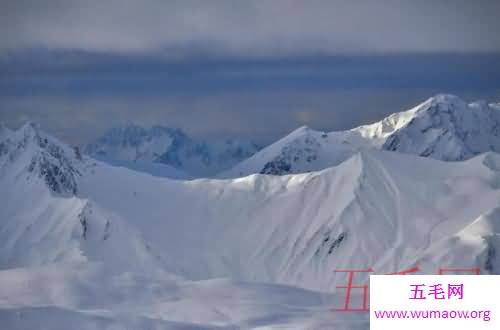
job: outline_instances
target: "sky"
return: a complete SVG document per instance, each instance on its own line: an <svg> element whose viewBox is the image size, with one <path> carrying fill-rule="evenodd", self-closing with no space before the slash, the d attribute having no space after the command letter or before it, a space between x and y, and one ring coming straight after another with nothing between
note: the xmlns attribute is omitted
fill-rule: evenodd
<svg viewBox="0 0 500 330"><path fill-rule="evenodd" d="M42 128L73 144L86 144L111 127L131 123L147 126L162 125L181 128L193 136L207 138L244 138L267 144L302 125L322 130L340 130L376 121L391 113L408 109L438 93L453 93L468 101L481 99L500 103L500 0L339 1L329 0L217 1L213 0L193 1L114 0L58 1L2 0L0 4L0 121L14 128L29 120L39 122Z"/></svg>

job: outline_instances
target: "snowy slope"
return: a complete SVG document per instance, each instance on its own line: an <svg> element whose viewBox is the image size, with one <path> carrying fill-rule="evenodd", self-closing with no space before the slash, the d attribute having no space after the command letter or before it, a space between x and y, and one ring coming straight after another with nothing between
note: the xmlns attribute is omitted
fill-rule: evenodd
<svg viewBox="0 0 500 330"><path fill-rule="evenodd" d="M179 181L160 178L95 161L40 131L36 125L28 124L15 132L10 132L0 142L0 197L4 205L0 211L0 319L14 329L33 328L34 324L56 329L52 319L57 318L61 327L81 321L81 328L103 329L109 326L145 329L222 328L303 328L322 329L332 322L326 312L341 298L335 288L346 279L334 269L373 267L377 273L391 273L419 265L423 273L436 273L438 267L480 267L484 273L500 274L498 230L500 195L500 155L489 152L463 162L449 162L385 151L369 150L357 153L338 165L318 172L280 176L254 175L236 179ZM367 329L366 317L344 321L335 329Z"/></svg>
<svg viewBox="0 0 500 330"><path fill-rule="evenodd" d="M158 162L154 162L138 160L134 161L121 160L117 160L106 158L101 160L113 166L124 167L130 169L134 171L145 173L158 177L170 178L171 179L188 180L193 179L195 176L189 174L175 167Z"/></svg>
<svg viewBox="0 0 500 330"><path fill-rule="evenodd" d="M368 315L359 315L354 318L348 313L332 313L328 306L341 303L337 296L286 286L257 283L247 283L225 279L218 279L198 281L173 281L161 278L147 278L135 273L118 274L101 265L93 264L80 264L73 267L64 267L58 263L46 266L0 271L0 319L3 328L11 330L41 329L60 330L74 329L79 330L126 329L198 330L231 329L288 329L301 330L305 329L368 330Z"/></svg>
<svg viewBox="0 0 500 330"><path fill-rule="evenodd" d="M0 211L1 227L0 269L40 265L55 262L78 262L90 260L106 262L116 268L130 270L135 268L153 272L160 270L157 260L138 234L125 225L120 225L121 219L101 208L87 199L79 197L79 183L97 163L91 159L83 156L75 149L68 147L56 139L43 133L35 124L28 123L0 142L0 148L6 151L0 159L0 191L4 204ZM119 246L105 245L111 234L122 242Z"/></svg>
<svg viewBox="0 0 500 330"><path fill-rule="evenodd" d="M94 142L85 147L85 152L98 159L115 164L126 166L156 175L175 178L209 176L226 169L249 157L259 150L258 146L253 143L245 141L229 140L207 142L194 140L179 129L174 129L161 126L154 126L148 129L135 125L126 125L128 126L114 128L110 130ZM153 162L172 167L177 170L159 169L153 165L147 166Z"/></svg>
<svg viewBox="0 0 500 330"><path fill-rule="evenodd" d="M256 173L280 175L294 173L300 173L318 170L339 164L360 150L379 149L406 153L448 161L458 161L468 159L478 154L489 151L500 152L500 105L481 102L467 104L456 96L448 95L438 95L409 110L394 114L374 124L362 126L346 131L332 132L328 133L315 131L306 127L302 127L275 143L265 148L248 159L219 175L221 177L237 177Z"/></svg>
<svg viewBox="0 0 500 330"><path fill-rule="evenodd" d="M499 178L497 172L491 170L489 163L499 164L498 154L487 154L464 163L446 163L386 152L370 152L358 154L334 168L307 175L276 177L256 176L224 181L197 180L190 182L163 182L153 178L120 174L108 168L97 169L80 187L82 196L94 201L104 209L112 210L140 233L155 251L169 251L161 255L170 269L178 269L180 276L196 280L208 277L230 277L295 285L313 289L331 290L336 276L331 270L337 268L347 268L352 265L373 266L381 272L392 272L412 266L418 262L428 271L436 270L445 258L457 264L477 265L486 251L484 245L465 246L470 252L456 255L453 249L440 249L438 259L423 259L443 237L452 237L478 218L494 210L500 201ZM95 186L108 179L114 193L104 187L95 192ZM187 256L179 260L171 260L176 255Z"/></svg>
<svg viewBox="0 0 500 330"><path fill-rule="evenodd" d="M500 163L497 154L488 153L465 162L449 163L395 153L372 151L358 153L336 167L309 174L277 177L256 175L232 180L217 180L171 181L96 162L87 157L79 161L73 150L56 142L45 144L43 135L29 125L15 133L23 138L36 136L24 144L12 141L17 146L1 159L8 158L2 169L2 195L8 206L0 212L5 228L14 227L4 232L8 248L1 249L6 255L0 262L2 269L67 259L59 255L62 248L51 246L50 259L45 252L42 259L21 258L16 253L41 253L39 248L21 235L30 235L33 225L54 226L61 231L66 226L62 240L69 244L75 244L80 251L85 248L85 240L91 238L118 251L126 247L122 238L113 238L119 233L144 244L128 257L130 262L135 253L138 257L155 255L162 269L190 279L201 279L222 276L290 284L313 289L331 289L334 275L328 270L352 264L375 265L382 271L390 272L413 264L440 238L453 236L477 219L492 212L498 205L500 194L497 174ZM51 149L62 150L49 168L58 175L55 180L44 170L35 170L47 161L40 156ZM50 227L33 232L39 245L46 239L54 243L50 236L39 238L40 232L50 234ZM483 245L478 247L467 262L474 262L484 249ZM439 262L433 259L428 268L435 267ZM69 186L51 184L62 180ZM24 219L26 227L19 228L22 222L17 219ZM21 236L11 234L18 230Z"/></svg>

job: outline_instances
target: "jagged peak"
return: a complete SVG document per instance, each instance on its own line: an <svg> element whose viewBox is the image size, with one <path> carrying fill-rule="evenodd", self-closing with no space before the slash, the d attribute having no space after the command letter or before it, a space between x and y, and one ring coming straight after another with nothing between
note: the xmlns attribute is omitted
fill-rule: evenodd
<svg viewBox="0 0 500 330"><path fill-rule="evenodd" d="M449 94L441 93L433 96L429 98L426 102L430 102L435 104L438 103L444 104L457 103L464 103L466 102L459 97L453 94Z"/></svg>
<svg viewBox="0 0 500 330"><path fill-rule="evenodd" d="M6 166L13 164L18 164L17 168L26 170L26 174L30 177L34 175L44 180L50 190L56 194L69 195L74 195L77 191L76 177L79 173L77 163L82 160L74 149L61 142L57 139L43 132L38 124L30 121L24 124L11 135L10 143L3 147L3 152L8 155L9 162L4 164Z"/></svg>
<svg viewBox="0 0 500 330"><path fill-rule="evenodd" d="M417 107L421 108L425 108L426 104L428 109L432 106L436 106L441 107L440 109L445 109L449 111L462 111L481 109L500 109L500 103L491 103L483 99L475 100L469 103L457 96L450 94L437 94L427 100Z"/></svg>
<svg viewBox="0 0 500 330"><path fill-rule="evenodd" d="M22 125L19 129L18 132L20 132L26 137L34 137L39 136L40 132L40 125L37 123L32 121L28 121Z"/></svg>
<svg viewBox="0 0 500 330"><path fill-rule="evenodd" d="M306 125L303 125L301 126L294 131L310 131L311 129L310 127Z"/></svg>
<svg viewBox="0 0 500 330"><path fill-rule="evenodd" d="M159 125L153 125L152 127L151 125L150 131L153 132L157 131L158 132L165 132L170 134L181 135L185 136L186 135L183 130L179 128L175 128L167 126Z"/></svg>
<svg viewBox="0 0 500 330"><path fill-rule="evenodd" d="M456 96L447 94L438 94L417 107L416 116L426 113L430 113L432 115L437 115L443 113L450 113L455 115L455 117L471 118L475 112L491 113L496 110L500 110L500 107L494 103L490 103L485 100L478 100L468 103L462 99Z"/></svg>
<svg viewBox="0 0 500 330"><path fill-rule="evenodd" d="M413 111L415 117L421 116L422 114L431 113L432 115L445 112L452 112L463 111L467 110L468 106L466 102L460 98L454 95L450 94L437 94L418 105L409 111Z"/></svg>
<svg viewBox="0 0 500 330"><path fill-rule="evenodd" d="M312 134L314 133L318 133L319 132L315 130L309 127L309 126L304 125L294 130L284 138L288 139L292 139L292 140L296 138Z"/></svg>
<svg viewBox="0 0 500 330"><path fill-rule="evenodd" d="M453 114L454 117L467 117L471 115L472 111L490 109L491 105L485 101L481 100L476 101L469 104L458 96L450 94L437 94L413 108L409 110L393 114L379 122L371 125L363 126L368 128L372 126L376 127L379 123L386 124L385 126L390 126L386 131L391 134L406 127L413 122L413 119L425 116L440 116L443 114Z"/></svg>
<svg viewBox="0 0 500 330"><path fill-rule="evenodd" d="M415 118L423 115L429 113L429 111L437 113L441 112L460 111L467 108L467 103L457 96L450 94L436 94L411 109L394 113L375 123L364 125L351 129L350 131L358 132L363 136L371 138L385 138L406 127Z"/></svg>
<svg viewBox="0 0 500 330"><path fill-rule="evenodd" d="M68 152L71 148L67 145L51 135L44 132L39 124L35 122L31 121L26 121L18 130L13 133L18 136L16 138L21 140L23 145L34 142L37 147L44 149L50 148L52 149L57 148Z"/></svg>
<svg viewBox="0 0 500 330"><path fill-rule="evenodd" d="M102 136L90 145L98 144L104 142L122 143L125 141L132 144L137 144L142 142L145 137L155 137L168 136L173 139L179 139L188 138L186 134L181 129L158 125L154 125L148 128L133 123L129 123L122 126L113 127L104 132Z"/></svg>
<svg viewBox="0 0 500 330"><path fill-rule="evenodd" d="M16 130L10 134L12 141L17 141L18 145L25 147L30 144L33 144L39 147L41 147L43 143L47 138L44 134L43 138L40 127L38 123L32 121L28 121L23 124Z"/></svg>
<svg viewBox="0 0 500 330"><path fill-rule="evenodd" d="M306 125L302 125L304 126L301 126L292 132L292 134L294 133L301 134L308 133L316 131L310 127Z"/></svg>

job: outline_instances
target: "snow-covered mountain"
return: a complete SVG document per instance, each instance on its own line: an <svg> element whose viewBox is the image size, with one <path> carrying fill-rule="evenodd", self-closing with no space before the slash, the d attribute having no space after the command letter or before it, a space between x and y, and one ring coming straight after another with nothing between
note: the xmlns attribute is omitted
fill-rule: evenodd
<svg viewBox="0 0 500 330"><path fill-rule="evenodd" d="M256 173L280 175L294 173L300 173L319 170L336 165L361 150L379 149L406 153L448 161L461 161L487 151L500 152L500 105L481 102L467 103L454 95L438 95L409 110L394 114L374 124L362 126L350 130L326 133L315 131L306 127L300 128L289 135L262 150L246 160L220 175L220 177L237 177Z"/></svg>
<svg viewBox="0 0 500 330"><path fill-rule="evenodd" d="M159 126L154 126L149 129L134 125L128 125L123 127L114 128L110 130L94 142L85 147L85 152L94 157L104 161L157 175L176 178L197 177L211 176L221 171L229 168L249 157L259 150L259 146L251 142L226 139L212 142L198 141L186 135L182 130ZM152 163L167 165L170 169L166 168L154 170Z"/></svg>
<svg viewBox="0 0 500 330"><path fill-rule="evenodd" d="M334 269L373 267L380 274L396 272L418 265L424 273L435 273L439 267L480 267L483 273L499 274L500 155L489 152L461 162L449 162L382 150L361 150L333 167L318 172L281 176L257 175L225 180L203 179L184 181L161 178L96 161L40 131L36 125L28 124L14 132L3 130L0 146L0 254L0 317L12 330L33 326L60 329L71 324L80 324L82 328L99 329L113 327L176 329L253 328L328 329L335 323L337 329L368 329L366 315L355 320L331 319L331 310L342 298L336 287L346 279Z"/></svg>

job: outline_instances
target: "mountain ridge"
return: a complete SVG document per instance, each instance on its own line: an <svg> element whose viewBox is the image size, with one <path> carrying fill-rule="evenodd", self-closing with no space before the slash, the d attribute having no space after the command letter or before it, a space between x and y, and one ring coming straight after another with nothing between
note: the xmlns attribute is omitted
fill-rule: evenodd
<svg viewBox="0 0 500 330"><path fill-rule="evenodd" d="M227 139L219 141L201 141L191 138L180 129L156 125L148 129L134 124L130 124L123 127L112 128L94 142L87 145L84 149L86 153L98 159L112 163L119 163L127 167L131 162L164 164L184 172L186 177L211 176L234 165L240 161L248 157L260 149L258 145L251 142ZM183 175L173 175L179 177Z"/></svg>
<svg viewBox="0 0 500 330"><path fill-rule="evenodd" d="M97 161L50 137L31 124L0 140L0 170L0 196L4 206L0 210L0 318L17 330L25 325L54 327L53 319L64 329L75 323L98 329L113 325L120 328L149 328L152 316L159 327L176 329L180 327L197 328L273 327L326 329L365 330L369 323L365 316L331 318L331 310L342 306L345 293L336 287L345 283L345 278L334 270L374 268L375 274L393 273L418 266L421 274L435 274L439 267L480 268L483 274L500 274L499 248L500 154L487 152L464 161L446 162L427 157L375 149L360 150L336 165L314 172L276 176L257 174L231 179L171 180ZM58 191L38 169L31 172L29 164L43 154L60 178L73 173L77 189ZM356 274L358 283L368 283L368 274Z"/></svg>
<svg viewBox="0 0 500 330"><path fill-rule="evenodd" d="M478 101L467 104L455 95L439 94L408 110L393 114L375 123L361 126L345 131L323 132L314 130L305 126L298 129L255 154L229 170L221 173L218 177L224 178L243 176L253 173L279 175L314 171L336 165L360 150L377 149L407 153L449 161L458 161L468 159L483 152L491 151L500 152L500 105Z"/></svg>
<svg viewBox="0 0 500 330"><path fill-rule="evenodd" d="M283 176L253 175L236 179L216 180L173 181L107 165L85 157L79 161L73 149L60 146L49 149L63 150L54 161L62 178L75 171L75 190L59 191L37 171L33 181L29 163L44 149L26 147L10 150L19 157L3 156L15 171L3 171L0 179L5 187L19 187L23 193L3 192L9 205L20 205L17 198L27 195L32 184L42 197L44 187L49 191L50 210L71 208L72 220L71 238L75 242L94 238L97 245L119 244L110 250L123 251L123 241L137 242L136 249L126 254L139 259L131 263L140 264L150 257L149 267L169 271L183 269L178 275L198 280L205 276L227 276L305 286L314 289L326 289L334 278L325 271L332 267L348 267L351 262L371 263L388 272L397 271L392 264L393 255L385 248L407 244L410 237L418 241L412 253L405 252L396 258L402 260L419 255L419 246L431 239L426 236L442 219L441 212L456 223L447 225L445 236L453 235L461 229L461 225L491 210L500 196L496 189L497 171L500 166L500 156L495 153L487 153L465 162L447 162L380 150L362 150L336 166L316 172ZM455 205L462 195L475 196L474 188L481 192L482 203ZM419 217L426 218L420 237L407 226L418 222ZM4 214L3 219L17 219L19 210L10 208L10 216ZM177 260L173 258L178 252L190 255L187 259ZM27 136L38 142L40 134ZM398 267L409 267L413 264L401 263ZM332 254L347 247L346 253ZM366 234L355 233L365 227ZM453 185L454 193L449 191L448 185ZM247 265L240 264L239 260L247 260ZM465 183L469 188L465 192L462 187ZM100 257L104 254L90 249ZM377 219L376 225L369 219ZM263 264L274 265L261 268Z"/></svg>

